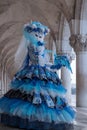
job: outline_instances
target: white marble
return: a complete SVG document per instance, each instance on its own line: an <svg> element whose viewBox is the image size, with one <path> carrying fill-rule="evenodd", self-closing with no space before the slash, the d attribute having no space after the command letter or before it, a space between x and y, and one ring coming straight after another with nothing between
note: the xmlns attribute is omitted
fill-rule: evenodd
<svg viewBox="0 0 87 130"><path fill-rule="evenodd" d="M76 68L77 73L76 71L77 75L77 79L76 77L77 84L76 82L77 86L77 89L76 87L77 91L77 96L76 94L77 102L77 106L80 107L87 107L87 68L86 70L87 64L87 59L86 61L87 57L87 52L85 51L81 51L83 52L78 52L76 56L77 60L76 61L76 66L77 70Z"/></svg>

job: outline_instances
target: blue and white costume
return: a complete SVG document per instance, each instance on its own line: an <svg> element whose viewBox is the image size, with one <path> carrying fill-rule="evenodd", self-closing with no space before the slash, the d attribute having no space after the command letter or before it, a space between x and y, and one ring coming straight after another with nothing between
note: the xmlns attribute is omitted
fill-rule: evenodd
<svg viewBox="0 0 87 130"><path fill-rule="evenodd" d="M67 67L71 70L69 63L66 57L64 56L55 56L55 61L53 65L50 65L49 62L45 48L45 44L43 40L45 36L49 31L48 27L45 26L38 22L32 22L32 23L25 25L23 34L27 41L29 41L27 47L27 53L24 61L21 68L15 75L13 79L10 84L11 88L0 100L0 110L1 122L5 124L14 126L27 129L46 129L44 130L52 129L56 130L58 124L65 123L71 124L73 121L75 117L75 112L73 108L68 104L65 98L66 90L61 83L61 81L58 76L56 72L52 71L55 69L59 69L63 66Z"/></svg>

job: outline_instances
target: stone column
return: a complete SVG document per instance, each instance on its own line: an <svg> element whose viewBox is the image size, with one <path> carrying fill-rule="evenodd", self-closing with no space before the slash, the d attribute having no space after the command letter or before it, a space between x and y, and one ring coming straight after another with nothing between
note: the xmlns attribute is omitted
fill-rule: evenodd
<svg viewBox="0 0 87 130"><path fill-rule="evenodd" d="M79 107L87 107L87 35L84 36L80 35L71 35L70 39L70 43L71 45L74 49L76 53L76 106Z"/></svg>
<svg viewBox="0 0 87 130"><path fill-rule="evenodd" d="M62 68L61 70L61 74L62 82L63 86L67 89L66 98L69 103L71 102L71 78L69 70L65 68Z"/></svg>
<svg viewBox="0 0 87 130"><path fill-rule="evenodd" d="M69 103L71 103L71 73L70 75L71 72L65 67L64 66L61 70L61 77L63 86L67 89L66 98ZM71 64L71 60L72 61L74 57L73 58L74 55L70 53L65 53L67 54L63 54L67 56Z"/></svg>

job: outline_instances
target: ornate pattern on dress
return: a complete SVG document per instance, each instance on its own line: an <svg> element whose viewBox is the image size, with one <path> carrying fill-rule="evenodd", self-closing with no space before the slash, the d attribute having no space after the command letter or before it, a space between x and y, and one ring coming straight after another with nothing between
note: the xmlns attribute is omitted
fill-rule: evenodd
<svg viewBox="0 0 87 130"><path fill-rule="evenodd" d="M54 64L50 64L49 60L49 56L47 54L47 51L45 48L45 43L43 39L47 34L49 31L48 27L47 27L42 24L38 22L32 22L28 24L27 23L24 27L24 31L23 32L24 36L28 42L27 49L27 53L23 63L21 67L17 73L15 74L13 79L10 84L11 89L0 99L0 115L1 119L0 122L4 123L4 124L16 126L22 128L29 128L29 130L33 128L36 129L49 130L53 128L55 130L57 125L63 123L68 123L68 124L72 123L75 117L75 110L70 106L69 105L65 98L65 95L67 91L64 87L55 70L59 70L62 66L66 66L71 72L71 69L70 64L67 57L65 56L61 56L54 54ZM53 52L51 51L47 50L48 52Z"/></svg>

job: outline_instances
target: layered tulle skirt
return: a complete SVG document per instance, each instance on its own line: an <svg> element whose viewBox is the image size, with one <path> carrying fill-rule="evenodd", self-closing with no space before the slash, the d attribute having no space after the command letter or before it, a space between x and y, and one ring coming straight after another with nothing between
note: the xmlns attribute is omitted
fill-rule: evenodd
<svg viewBox="0 0 87 130"><path fill-rule="evenodd" d="M49 129L53 128L54 130L56 129L56 125L63 124L71 124L73 121L75 117L75 112L73 108L68 104L65 98L66 90L62 85L61 82L56 73L49 70L45 67L37 66L32 65L25 69L21 70L17 73L16 74L14 78L11 82L10 87L11 85L11 89L0 99L0 110L1 122L8 125L16 126L21 128L36 129Z"/></svg>

